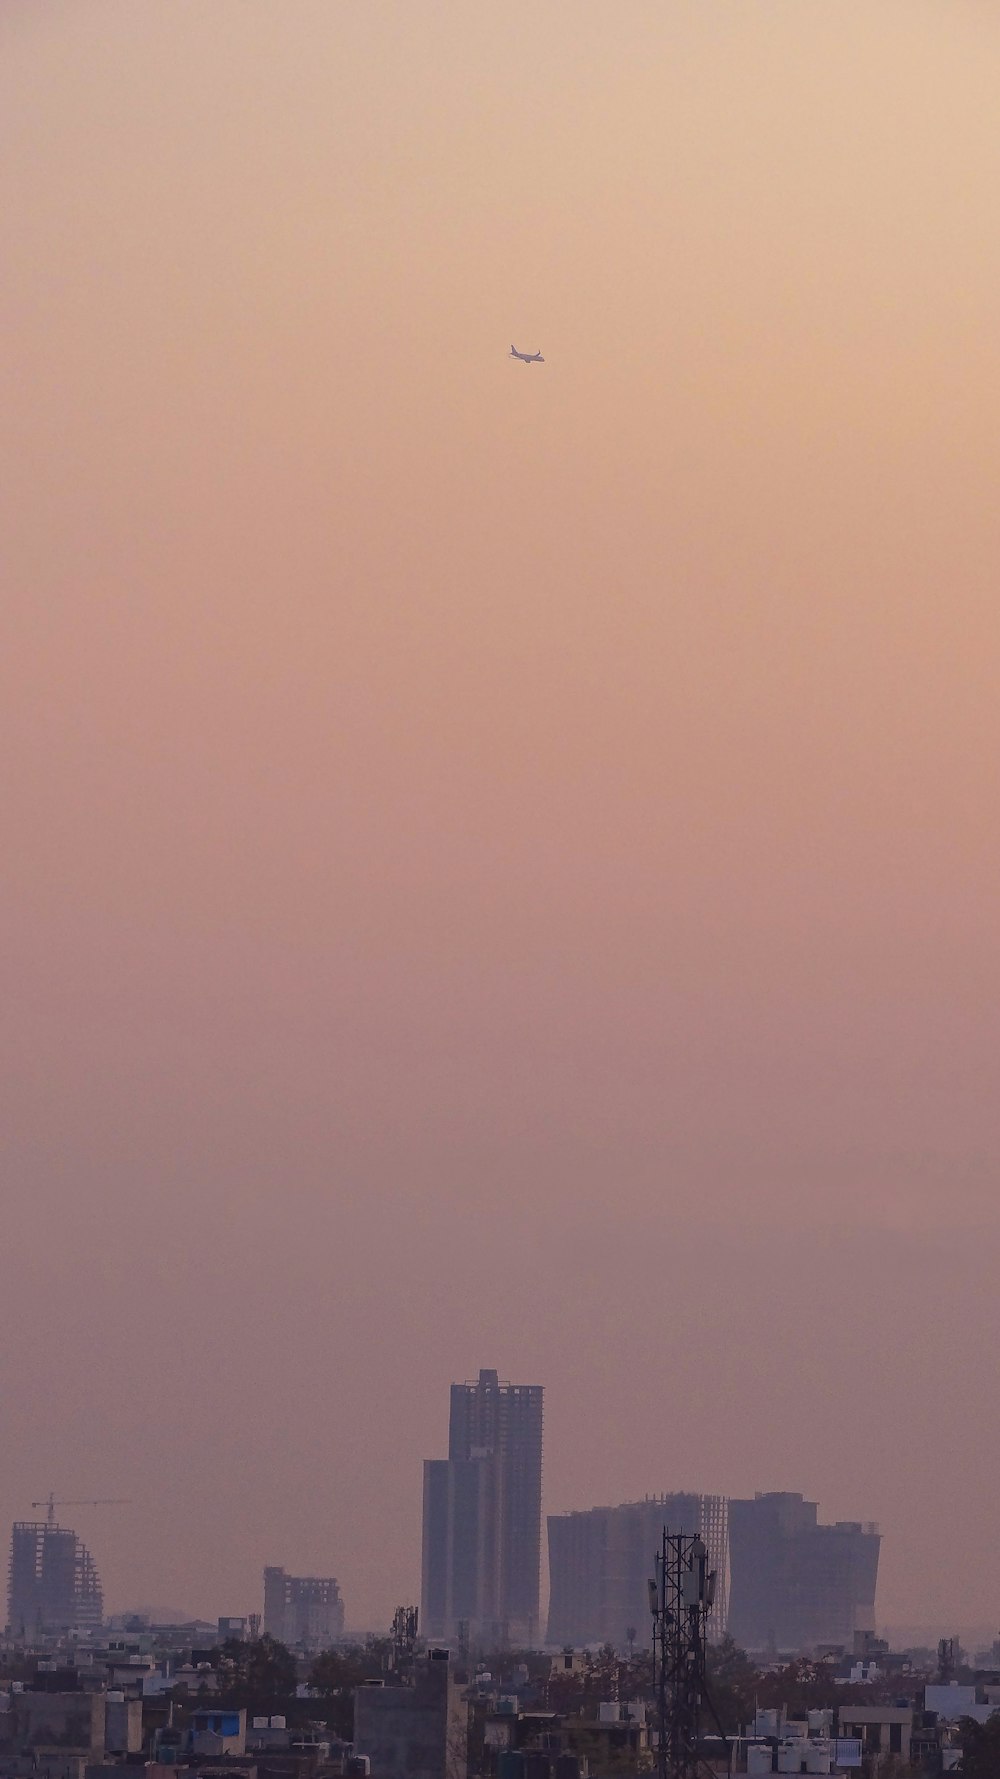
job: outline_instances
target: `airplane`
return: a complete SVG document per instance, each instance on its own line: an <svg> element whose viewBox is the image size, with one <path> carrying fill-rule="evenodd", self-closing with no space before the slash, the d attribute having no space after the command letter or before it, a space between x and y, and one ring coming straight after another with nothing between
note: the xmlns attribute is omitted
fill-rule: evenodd
<svg viewBox="0 0 1000 1779"><path fill-rule="evenodd" d="M518 351L512 343L511 348L511 357L526 364L539 363L544 363L545 361L541 353L527 354Z"/></svg>

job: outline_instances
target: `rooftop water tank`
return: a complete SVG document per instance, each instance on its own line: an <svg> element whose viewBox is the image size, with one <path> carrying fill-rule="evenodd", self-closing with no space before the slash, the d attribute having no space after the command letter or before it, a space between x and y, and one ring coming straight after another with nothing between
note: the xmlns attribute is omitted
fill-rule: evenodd
<svg viewBox="0 0 1000 1779"><path fill-rule="evenodd" d="M518 1750L504 1749L498 1753L496 1767L497 1779L524 1779L524 1755Z"/></svg>
<svg viewBox="0 0 1000 1779"><path fill-rule="evenodd" d="M525 1779L551 1779L551 1760L549 1755L539 1750L525 1750L524 1755L524 1773Z"/></svg>

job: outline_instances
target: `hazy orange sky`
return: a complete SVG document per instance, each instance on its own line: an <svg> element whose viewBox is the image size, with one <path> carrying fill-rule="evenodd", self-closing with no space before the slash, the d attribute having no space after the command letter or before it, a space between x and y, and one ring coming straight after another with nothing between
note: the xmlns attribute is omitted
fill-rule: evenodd
<svg viewBox="0 0 1000 1779"><path fill-rule="evenodd" d="M0 13L0 213L3 217L2 644L4 1006L2 1525L43 1494L128 1496L132 1505L67 1514L93 1545L112 1609L146 1601L212 1615L258 1608L263 1563L340 1576L351 1625L378 1624L419 1590L420 1459L445 1451L448 1383L486 1366L547 1387L545 1506L552 1511L669 1488L804 1490L828 1517L878 1518L884 1530L880 1620L998 1623L1000 1559L995 1537L1000 1329L998 824L1000 592L1000 8L973 0L508 0L502 5L426 0L4 0ZM508 362L509 343L546 354L541 369Z"/></svg>

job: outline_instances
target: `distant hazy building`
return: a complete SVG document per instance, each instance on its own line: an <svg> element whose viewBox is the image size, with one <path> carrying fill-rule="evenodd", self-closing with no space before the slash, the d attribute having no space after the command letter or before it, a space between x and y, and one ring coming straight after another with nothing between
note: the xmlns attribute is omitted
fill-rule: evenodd
<svg viewBox="0 0 1000 1779"><path fill-rule="evenodd" d="M467 1635L475 1641L535 1642L538 1634L540 1553L543 1387L501 1382L496 1371L482 1370L476 1382L452 1385L448 1458L424 1463L421 1630L432 1639Z"/></svg>
<svg viewBox="0 0 1000 1779"><path fill-rule="evenodd" d="M343 1637L345 1614L338 1583L335 1578L303 1577L290 1576L282 1567L267 1567L264 1571L264 1603L263 1632L288 1645L317 1649L326 1648Z"/></svg>
<svg viewBox="0 0 1000 1779"><path fill-rule="evenodd" d="M724 1497L675 1492L621 1505L548 1516L550 1590L547 1641L551 1644L578 1645L611 1643L621 1649L632 1630L640 1647L651 1642L647 1582L654 1573L654 1558L660 1547L664 1525L670 1532L701 1533L709 1552L709 1566L717 1575L715 1600L708 1627L711 1637L720 1638L726 1630L728 1563L728 1503Z"/></svg>
<svg viewBox="0 0 1000 1779"><path fill-rule="evenodd" d="M729 1505L730 1570L729 1630L738 1643L750 1649L807 1650L819 1644L852 1644L855 1632L873 1630L880 1538L876 1525L853 1522L819 1525L817 1504L793 1493L766 1493L749 1500L732 1500Z"/></svg>
<svg viewBox="0 0 1000 1779"><path fill-rule="evenodd" d="M30 1637L38 1632L99 1629L103 1620L103 1595L99 1576L91 1555L72 1530L44 1522L15 1522L12 1531L8 1584L8 1629L14 1637Z"/></svg>
<svg viewBox="0 0 1000 1779"><path fill-rule="evenodd" d="M455 1681L447 1650L431 1649L415 1670L412 1684L385 1686L378 1684L361 1686L355 1691L354 1754L368 1757L376 1779L467 1779L469 1707L463 1696L463 1687Z"/></svg>

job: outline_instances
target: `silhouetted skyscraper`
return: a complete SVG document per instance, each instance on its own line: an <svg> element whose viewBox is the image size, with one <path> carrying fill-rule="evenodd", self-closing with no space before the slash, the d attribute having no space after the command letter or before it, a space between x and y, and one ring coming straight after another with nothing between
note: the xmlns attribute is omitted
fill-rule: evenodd
<svg viewBox="0 0 1000 1779"><path fill-rule="evenodd" d="M452 1385L448 1459L424 1462L422 1629L430 1637L454 1637L463 1625L475 1640L533 1641L538 1633L541 1514L542 1386L501 1383L496 1371L482 1370L477 1382Z"/></svg>
<svg viewBox="0 0 1000 1779"><path fill-rule="evenodd" d="M857 1522L817 1523L817 1504L793 1493L764 1493L751 1500L731 1500L729 1510L730 1562L730 1603L729 1628L736 1641L750 1649L806 1650L820 1643L851 1644L855 1631L873 1630L880 1538L876 1525Z"/></svg>

